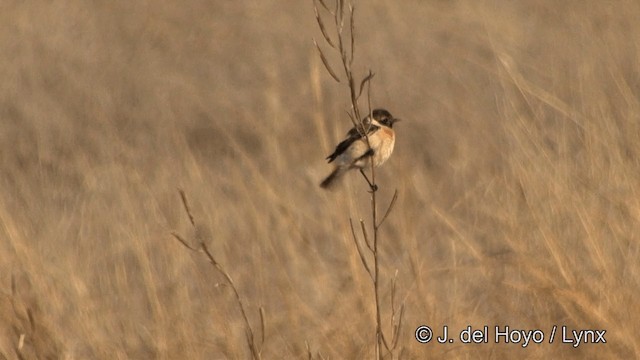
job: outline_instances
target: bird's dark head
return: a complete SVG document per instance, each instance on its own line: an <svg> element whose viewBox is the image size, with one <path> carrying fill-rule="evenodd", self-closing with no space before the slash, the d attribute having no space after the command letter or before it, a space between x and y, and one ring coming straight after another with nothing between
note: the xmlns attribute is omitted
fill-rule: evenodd
<svg viewBox="0 0 640 360"><path fill-rule="evenodd" d="M394 118L389 111L388 111L384 109L375 109L372 113L373 118L379 122L380 123L391 128L392 128L394 123L398 121L400 121L400 119Z"/></svg>

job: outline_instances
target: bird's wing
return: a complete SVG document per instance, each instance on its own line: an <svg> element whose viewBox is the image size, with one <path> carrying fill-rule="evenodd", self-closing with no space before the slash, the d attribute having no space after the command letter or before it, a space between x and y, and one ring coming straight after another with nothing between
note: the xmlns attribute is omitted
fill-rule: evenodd
<svg viewBox="0 0 640 360"><path fill-rule="evenodd" d="M356 141L362 138L364 131L358 131L359 126L353 128L348 131L346 139L339 143L333 153L326 158L328 161L330 163L343 153ZM380 127L376 125L365 125L365 128L368 127L367 135L370 135L377 131Z"/></svg>

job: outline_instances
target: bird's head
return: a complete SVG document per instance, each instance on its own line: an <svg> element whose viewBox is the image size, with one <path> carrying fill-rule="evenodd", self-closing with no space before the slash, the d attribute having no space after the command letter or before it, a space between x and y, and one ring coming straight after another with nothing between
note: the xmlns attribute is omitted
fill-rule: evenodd
<svg viewBox="0 0 640 360"><path fill-rule="evenodd" d="M391 128L392 128L394 123L400 121L400 119L396 118L393 117L390 112L384 109L375 109L372 113L373 118L380 123Z"/></svg>

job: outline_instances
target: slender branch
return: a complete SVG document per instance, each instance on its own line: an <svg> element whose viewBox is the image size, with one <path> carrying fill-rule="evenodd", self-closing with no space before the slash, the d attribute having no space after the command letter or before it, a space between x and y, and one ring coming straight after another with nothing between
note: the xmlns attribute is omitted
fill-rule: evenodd
<svg viewBox="0 0 640 360"><path fill-rule="evenodd" d="M324 54L315 39L314 38L314 43L321 59L326 69L335 81L339 83L340 81L339 77L336 74L330 65Z"/></svg>
<svg viewBox="0 0 640 360"><path fill-rule="evenodd" d="M185 210L189 218L190 222L192 226L195 226L195 221L190 209L190 207L187 200L185 192L181 189L179 188L178 190Z"/></svg>
<svg viewBox="0 0 640 360"><path fill-rule="evenodd" d="M369 240L369 237L366 231L366 229L364 221L361 218L360 220L361 230L365 239L365 242L370 251L373 253L374 251Z"/></svg>
<svg viewBox="0 0 640 360"><path fill-rule="evenodd" d="M365 85L369 83L372 78L373 78L375 74L370 70L368 75L361 81L357 97L358 100L362 94L363 90Z"/></svg>
<svg viewBox="0 0 640 360"><path fill-rule="evenodd" d="M261 352L255 342L253 330L249 322L242 299L233 280L230 275L214 257L206 245L204 241L200 240L200 248L193 247L192 245L176 232L172 232L171 235L184 246L188 249L195 252L201 250L205 255L209 261L220 274L222 274L226 281L230 286L233 292L241 314L244 323L248 346L253 358L257 360L261 358ZM179 189L180 194L183 206L190 220L191 224L194 229L196 228L195 220L189 207L186 195L183 190ZM261 329L261 347L264 342L265 323L264 320L264 310L260 307Z"/></svg>
<svg viewBox="0 0 640 360"><path fill-rule="evenodd" d="M321 4L330 14L334 15L334 12L331 11L325 3L324 0L318 0Z"/></svg>
<svg viewBox="0 0 640 360"><path fill-rule="evenodd" d="M171 232L171 235L176 239L184 246L190 250L195 251L197 251L197 249L190 246L186 240L182 238L179 234L175 232Z"/></svg>
<svg viewBox="0 0 640 360"><path fill-rule="evenodd" d="M394 206L398 197L398 192L397 188L394 192L394 194L390 203L383 217L380 221L376 226L376 228L379 228L384 222L390 213Z"/></svg>
<svg viewBox="0 0 640 360"><path fill-rule="evenodd" d="M317 7L314 1L314 11L316 18L316 20L318 24L322 34L325 40L331 47L335 49L336 47L331 39L331 38L328 33L320 15Z"/></svg>
<svg viewBox="0 0 640 360"><path fill-rule="evenodd" d="M350 27L351 49L351 53L349 63L349 65L352 65L354 59L355 49L355 34L354 36L355 28L354 22L355 6L349 5L350 13Z"/></svg>
<svg viewBox="0 0 640 360"><path fill-rule="evenodd" d="M360 124L360 120L357 120L351 112L347 111L346 112L352 122L354 126L355 127L359 129L361 122Z"/></svg>
<svg viewBox="0 0 640 360"><path fill-rule="evenodd" d="M254 340L253 332L247 317L244 305L237 289L234 282L231 277L219 263L215 259L204 242L200 244L202 250L205 254L208 259L225 278L229 284L232 289L241 312L242 317L244 321L247 331L247 333L251 343L255 345ZM255 358L259 358L259 352L257 352L256 347L252 345L251 351Z"/></svg>
<svg viewBox="0 0 640 360"><path fill-rule="evenodd" d="M374 228L373 235L374 279L374 289L376 312L376 334L377 342L376 351L378 360L382 358L381 349L381 344L383 344L388 352L391 352L390 348L386 340L382 330L381 311L380 288L380 284L379 269L380 265L378 249L378 227L375 225L378 224L377 207L377 187L375 177L375 164L372 156L369 160L371 176L371 199L372 223ZM367 95L369 116L372 116L370 86L371 82L367 81L368 87ZM371 149L370 141L368 135L366 138L369 149Z"/></svg>
<svg viewBox="0 0 640 360"><path fill-rule="evenodd" d="M367 261L362 248L361 247L358 242L357 239L351 218L349 219L352 235L352 237L356 246L357 251L360 257L362 263L370 277L373 282L373 275Z"/></svg>
<svg viewBox="0 0 640 360"><path fill-rule="evenodd" d="M395 324L396 316L395 301L392 297L392 311L391 324L392 346L388 343L382 330L381 313L381 300L380 255L378 246L379 234L379 229L392 211L397 200L398 194L396 190L381 219L377 210L377 189L375 167L369 133L372 124L371 89L371 81L375 74L371 70L362 80L357 81L353 74L352 67L355 56L355 7L349 3L348 25L349 29L349 40L344 39L347 34L343 34L345 18L345 0L335 0L335 5L333 11L326 6L324 0L318 0L324 8L333 15L337 38L331 40L329 44L339 55L344 73L344 79L348 86L351 108L348 114L354 126L361 134L368 147L368 151L363 155L363 159L369 158L369 165L370 177L365 173L365 169L359 169L370 188L372 236L367 232L364 221L360 220L361 231L366 245L373 257L373 264L366 260L365 251L358 241L352 220L349 219L352 237L362 263L372 280L374 293L376 313L376 340L375 351L377 359L383 359L382 347L390 354L397 344L398 335L404 309L404 303L400 308L400 317L396 326ZM364 91L366 85L367 91L368 116L362 118L358 102ZM318 24L325 40L330 39L316 7L315 12ZM321 58L331 76L337 80L338 76L331 68L319 47L316 43ZM395 297L395 279L391 287Z"/></svg>

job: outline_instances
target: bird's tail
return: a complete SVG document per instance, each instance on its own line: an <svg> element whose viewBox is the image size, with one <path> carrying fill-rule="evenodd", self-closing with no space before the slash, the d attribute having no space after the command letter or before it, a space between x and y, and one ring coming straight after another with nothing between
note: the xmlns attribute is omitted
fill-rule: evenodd
<svg viewBox="0 0 640 360"><path fill-rule="evenodd" d="M331 187L339 177L343 174L345 170L341 167L337 167L321 182L320 187L324 189L327 189Z"/></svg>

